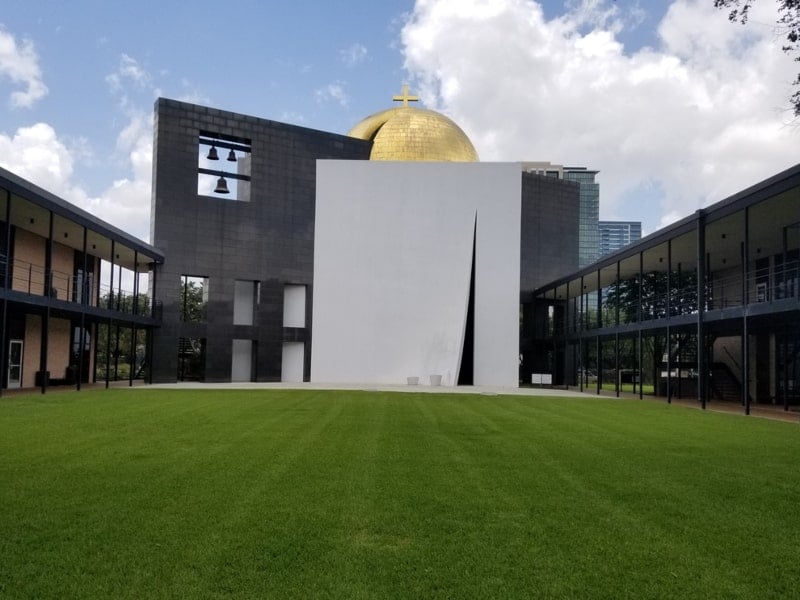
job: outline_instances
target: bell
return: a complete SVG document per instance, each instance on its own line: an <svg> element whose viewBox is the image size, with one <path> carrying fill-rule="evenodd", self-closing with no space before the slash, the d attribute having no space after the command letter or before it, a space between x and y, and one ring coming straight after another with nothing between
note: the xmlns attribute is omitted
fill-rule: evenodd
<svg viewBox="0 0 800 600"><path fill-rule="evenodd" d="M229 191L225 177L220 176L217 182L216 188L214 189L214 193L223 194L228 194Z"/></svg>
<svg viewBox="0 0 800 600"><path fill-rule="evenodd" d="M219 160L217 151L216 146L212 145L208 153L206 158L209 160Z"/></svg>
<svg viewBox="0 0 800 600"><path fill-rule="evenodd" d="M237 160L236 155L233 149L230 149L229 153L226 160L232 162L236 162Z"/></svg>

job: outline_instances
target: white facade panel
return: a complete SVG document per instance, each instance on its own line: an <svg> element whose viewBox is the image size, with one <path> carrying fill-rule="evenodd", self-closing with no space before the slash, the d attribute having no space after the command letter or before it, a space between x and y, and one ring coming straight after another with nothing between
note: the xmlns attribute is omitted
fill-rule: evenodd
<svg viewBox="0 0 800 600"><path fill-rule="evenodd" d="M282 349L281 378L281 382L303 382L304 360L304 348L305 344L302 342L284 342Z"/></svg>
<svg viewBox="0 0 800 600"><path fill-rule="evenodd" d="M252 340L242 339L234 339L232 342L232 355L231 382L247 382L251 381L252 375L252 352L253 344Z"/></svg>
<svg viewBox="0 0 800 600"><path fill-rule="evenodd" d="M284 285L284 313L283 327L291 327L304 328L306 325L306 287L303 285Z"/></svg>
<svg viewBox="0 0 800 600"><path fill-rule="evenodd" d="M503 174L501 168L509 164L494 165L500 171L492 180L492 192L478 199L475 261L475 340L474 385L517 387L519 376L519 342L521 219L521 177L516 177L508 173ZM517 164L510 167L520 169Z"/></svg>
<svg viewBox="0 0 800 600"><path fill-rule="evenodd" d="M256 281L235 280L234 298L233 325L253 325L253 321Z"/></svg>
<svg viewBox="0 0 800 600"><path fill-rule="evenodd" d="M474 238L476 241L476 344L474 374L475 384L517 386L518 373L519 278L521 177L519 164L463 163L406 163L358 161L317 161L313 328L311 380L324 382L406 383L408 377L418 377L421 384L431 382L430 375L441 375L441 385L456 385L464 339Z"/></svg>

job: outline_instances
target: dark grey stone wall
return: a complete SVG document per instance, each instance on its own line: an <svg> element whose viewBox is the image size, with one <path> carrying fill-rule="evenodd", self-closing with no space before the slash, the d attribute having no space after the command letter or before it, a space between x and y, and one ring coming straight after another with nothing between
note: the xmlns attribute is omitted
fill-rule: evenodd
<svg viewBox="0 0 800 600"><path fill-rule="evenodd" d="M578 183L530 173L522 172L521 236L521 293L524 298L537 288L578 269L580 188Z"/></svg>
<svg viewBox="0 0 800 600"><path fill-rule="evenodd" d="M543 327L541 319L547 317L547 311L538 311L532 293L535 289L578 269L579 259L579 235L580 187L578 183L530 173L522 172L521 238L521 290L522 321L520 335L520 383L531 383L531 373L552 373L555 383L561 384L563 377L563 353L555 352L550 344L542 345L536 335L537 327Z"/></svg>
<svg viewBox="0 0 800 600"><path fill-rule="evenodd" d="M161 98L155 104L154 170L151 218L151 243L163 251L167 260L158 268L155 299L163 303L163 325L153 333L153 381L160 382L176 381L178 365L178 337L206 338L205 381L230 381L232 339L251 339L255 341L254 379L261 381L280 381L283 341L306 341L306 380L309 374L310 355L316 159L368 159L372 142ZM251 140L250 202L197 195L199 131ZM180 276L185 275L209 277L209 297L205 323L182 323L180 316ZM253 326L233 326L234 281L238 279L262 282ZM283 330L283 287L287 284L306 284L306 329Z"/></svg>

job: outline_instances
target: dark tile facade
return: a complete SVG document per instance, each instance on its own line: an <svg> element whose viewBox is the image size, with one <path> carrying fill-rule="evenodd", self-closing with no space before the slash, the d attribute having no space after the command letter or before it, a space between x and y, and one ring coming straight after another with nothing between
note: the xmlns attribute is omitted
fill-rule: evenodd
<svg viewBox="0 0 800 600"><path fill-rule="evenodd" d="M574 272L578 267L580 187L577 183L537 174L522 172L521 236L521 283L520 288L523 298L537 288L565 274Z"/></svg>
<svg viewBox="0 0 800 600"><path fill-rule="evenodd" d="M536 311L533 296L534 290L563 275L577 270L579 263L579 239L580 185L575 182L524 172L522 177L521 234L521 293L522 321L520 335L520 382L531 383L531 373L553 373L556 361L549 349L536 344L537 331L544 327L544 322L536 322L543 317L541 311Z"/></svg>
<svg viewBox="0 0 800 600"><path fill-rule="evenodd" d="M229 381L231 377L232 339L254 339L255 354L253 378L258 381L280 381L283 341L306 341L305 376L308 380L310 365L311 312L316 168L316 159L368 159L372 142L161 98L155 104L154 170L151 221L151 242L168 257L158 269L155 298L163 303L162 327L153 334L153 382L175 382L178 371L178 341L180 337L205 338L205 381ZM251 145L250 200L246 202L198 194L198 143L200 131L234 139L249 140ZM209 278L205 322L188 324L181 321L180 284L182 274ZM233 325L234 280L260 281L260 294L252 326ZM306 329L283 330L283 289L286 284L306 285Z"/></svg>

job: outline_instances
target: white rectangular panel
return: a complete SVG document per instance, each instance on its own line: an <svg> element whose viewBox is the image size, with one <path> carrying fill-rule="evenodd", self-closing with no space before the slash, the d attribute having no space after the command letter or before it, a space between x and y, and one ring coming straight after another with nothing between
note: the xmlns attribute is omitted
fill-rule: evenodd
<svg viewBox="0 0 800 600"><path fill-rule="evenodd" d="M303 380L305 343L301 342L284 342L282 352L281 381L286 382L302 382Z"/></svg>
<svg viewBox="0 0 800 600"><path fill-rule="evenodd" d="M521 196L521 176L518 164L462 163L414 163L326 160L317 162L317 196L315 226L313 331L311 372L312 382L406 383L411 376L427 384L440 374L442 385L456 385L463 346L475 226L477 217L476 285L498 286L496 290L476 291L476 339L487 347L475 349L475 379L483 385L517 386L519 299L519 219ZM495 331L498 337L487 340L485 332ZM499 302L498 310L491 310L490 302ZM513 375L505 365L509 356ZM491 371L500 365L495 377Z"/></svg>
<svg viewBox="0 0 800 600"><path fill-rule="evenodd" d="M306 286L302 285L284 285L284 327L289 327L304 328L306 319Z"/></svg>
<svg viewBox="0 0 800 600"><path fill-rule="evenodd" d="M253 325L253 319L256 281L251 281L235 280L234 301L233 325Z"/></svg>
<svg viewBox="0 0 800 600"><path fill-rule="evenodd" d="M231 382L247 382L251 381L252 375L252 352L253 344L252 340L240 339L234 339L232 342L232 355Z"/></svg>

